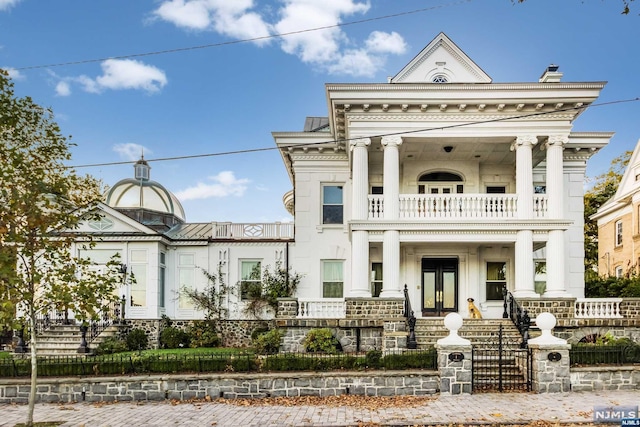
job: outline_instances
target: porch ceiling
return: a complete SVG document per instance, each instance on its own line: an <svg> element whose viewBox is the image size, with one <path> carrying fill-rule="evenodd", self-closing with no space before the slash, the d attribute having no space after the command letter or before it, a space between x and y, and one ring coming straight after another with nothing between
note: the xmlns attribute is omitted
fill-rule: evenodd
<svg viewBox="0 0 640 427"><path fill-rule="evenodd" d="M508 164L515 165L515 152L510 150L514 137L474 138L439 138L435 139L420 137L405 137L399 151L401 160L434 161L474 161L495 164ZM540 144L533 149L533 164L536 165L545 159L545 153L540 149ZM383 150L381 144L371 144L370 150L373 157L382 156ZM444 147L452 147L450 152L445 151Z"/></svg>

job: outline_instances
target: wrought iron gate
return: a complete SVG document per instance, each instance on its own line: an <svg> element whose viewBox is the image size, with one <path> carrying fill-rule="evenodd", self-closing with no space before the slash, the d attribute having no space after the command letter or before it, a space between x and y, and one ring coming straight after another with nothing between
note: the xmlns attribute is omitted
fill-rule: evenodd
<svg viewBox="0 0 640 427"><path fill-rule="evenodd" d="M530 391L532 375L531 364L531 350L523 345L521 341L505 337L502 324L497 333L485 341L474 344L472 352L472 392L491 392Z"/></svg>

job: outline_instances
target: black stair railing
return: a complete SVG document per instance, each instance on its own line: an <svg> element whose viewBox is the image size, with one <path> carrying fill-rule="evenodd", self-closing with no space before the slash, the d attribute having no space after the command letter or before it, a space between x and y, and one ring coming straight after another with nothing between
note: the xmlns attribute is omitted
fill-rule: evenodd
<svg viewBox="0 0 640 427"><path fill-rule="evenodd" d="M97 319L91 321L89 325L89 336L88 341L91 342L96 338L109 326L120 323L122 319L123 303L119 300L112 301L104 307L102 309L98 315Z"/></svg>
<svg viewBox="0 0 640 427"><path fill-rule="evenodd" d="M407 285L405 283L404 288L404 294L405 298L404 307L404 316L407 320L407 322L409 329L409 335L407 341L407 349L417 349L417 343L415 333L416 318L412 309L411 306Z"/></svg>
<svg viewBox="0 0 640 427"><path fill-rule="evenodd" d="M523 309L521 305L517 301L511 292L507 290L506 285L503 288L503 303L504 309L503 318L510 318L519 331L522 337L521 348L526 348L528 344L529 332L531 321L530 317L526 309Z"/></svg>

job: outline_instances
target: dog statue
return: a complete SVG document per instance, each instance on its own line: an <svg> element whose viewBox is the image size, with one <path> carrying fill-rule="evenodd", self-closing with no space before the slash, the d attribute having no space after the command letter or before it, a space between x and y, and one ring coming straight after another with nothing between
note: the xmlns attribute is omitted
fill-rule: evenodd
<svg viewBox="0 0 640 427"><path fill-rule="evenodd" d="M472 298L467 298L468 306L469 317L473 319L482 319L482 316L479 309L478 308L474 303L474 299Z"/></svg>

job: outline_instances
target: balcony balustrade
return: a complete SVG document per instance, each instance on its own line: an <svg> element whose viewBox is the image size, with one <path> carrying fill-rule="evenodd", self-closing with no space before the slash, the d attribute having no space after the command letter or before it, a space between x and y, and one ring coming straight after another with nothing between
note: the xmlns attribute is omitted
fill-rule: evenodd
<svg viewBox="0 0 640 427"><path fill-rule="evenodd" d="M400 194L399 199L399 219L504 219L517 218L517 194ZM369 212L368 219L384 219L384 195L369 195ZM547 196L542 194L535 194L533 202L533 218L547 218Z"/></svg>
<svg viewBox="0 0 640 427"><path fill-rule="evenodd" d="M292 239L294 235L294 223L241 223L219 222L214 222L212 225L212 239L232 239L243 240L247 239L266 240L271 240Z"/></svg>
<svg viewBox="0 0 640 427"><path fill-rule="evenodd" d="M298 313L297 317L302 319L311 318L346 318L346 305L344 299L334 299L330 298L322 299L306 299L300 298L298 301Z"/></svg>
<svg viewBox="0 0 640 427"><path fill-rule="evenodd" d="M617 318L623 318L620 307L623 298L580 298L575 301L575 308L574 317L577 318L593 319L600 318L608 319Z"/></svg>

